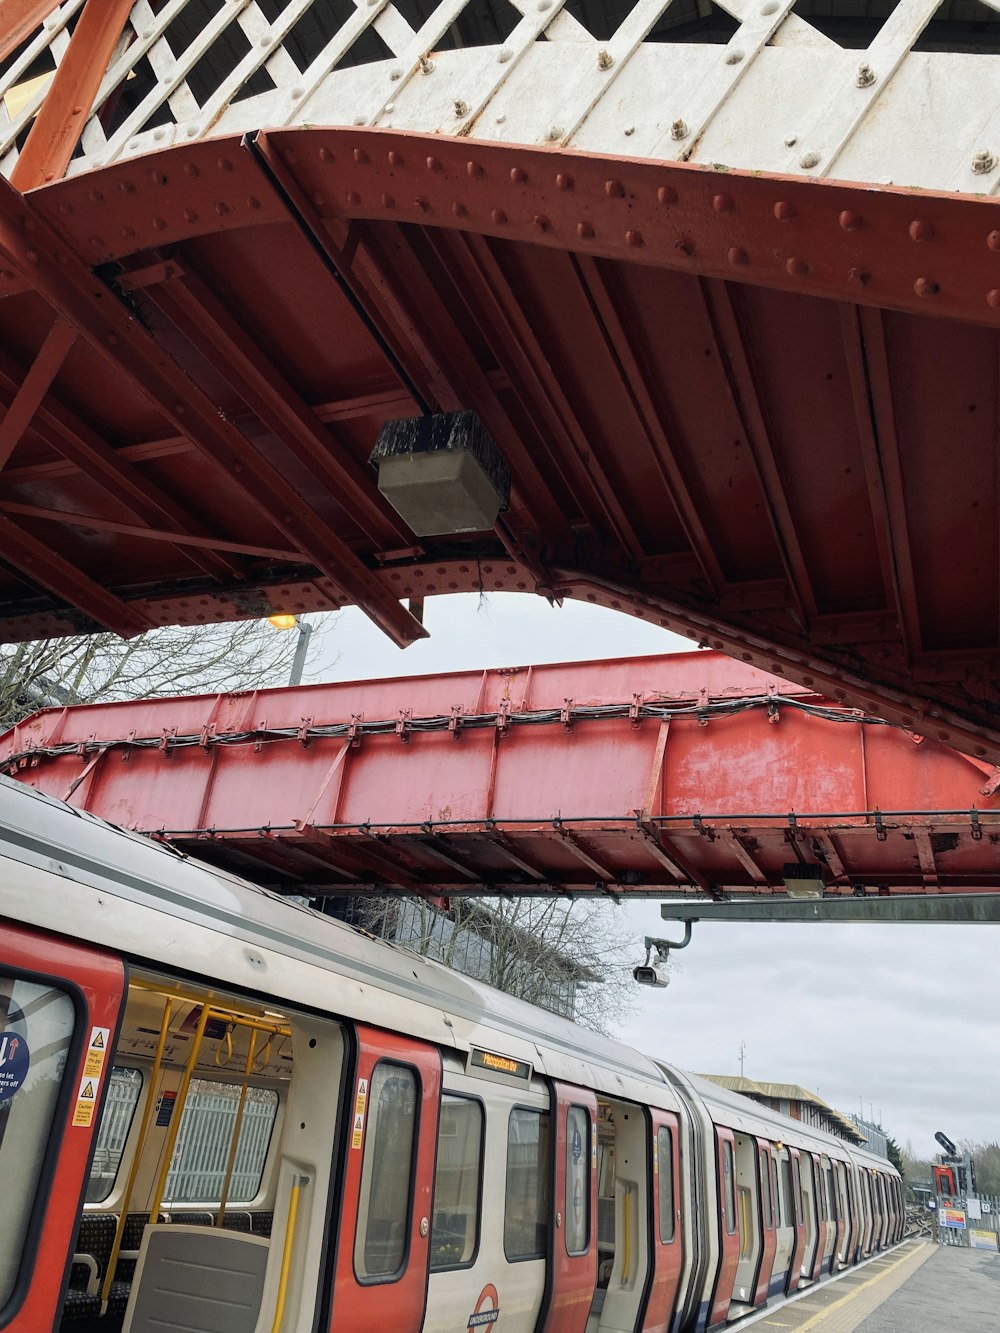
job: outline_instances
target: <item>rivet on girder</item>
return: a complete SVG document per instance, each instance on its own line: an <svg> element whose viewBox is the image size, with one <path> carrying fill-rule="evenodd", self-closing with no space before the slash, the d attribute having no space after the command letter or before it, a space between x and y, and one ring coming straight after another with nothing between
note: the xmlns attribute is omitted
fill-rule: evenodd
<svg viewBox="0 0 1000 1333"><path fill-rule="evenodd" d="M395 207L395 201L393 196L385 193L381 194L381 203L384 208L391 209Z"/></svg>
<svg viewBox="0 0 1000 1333"><path fill-rule="evenodd" d="M72 214L73 210L72 205L64 201L59 204L59 212L65 214Z"/></svg>
<svg viewBox="0 0 1000 1333"><path fill-rule="evenodd" d="M564 131L562 127L556 124L552 124L548 129L546 135L547 140L551 142L556 142L563 137Z"/></svg>
<svg viewBox="0 0 1000 1333"><path fill-rule="evenodd" d="M476 178L480 178L485 174L481 163L471 160L466 163L467 174L471 177Z"/></svg>
<svg viewBox="0 0 1000 1333"><path fill-rule="evenodd" d="M426 212L429 208L429 204L427 200L421 197L416 197L413 201L414 206L421 212Z"/></svg>
<svg viewBox="0 0 1000 1333"><path fill-rule="evenodd" d="M441 171L441 165L439 160L433 156L428 156L426 159L426 168L431 171L436 172Z"/></svg>
<svg viewBox="0 0 1000 1333"><path fill-rule="evenodd" d="M319 156L320 160L326 163L334 162L335 158L333 153L328 147L321 147L319 150Z"/></svg>
<svg viewBox="0 0 1000 1333"><path fill-rule="evenodd" d="M587 239L592 238L595 234L595 228L588 222L582 221L578 223L576 228L577 234L581 239Z"/></svg>
<svg viewBox="0 0 1000 1333"><path fill-rule="evenodd" d="M820 162L820 154L814 151L810 151L803 156L800 160L800 167L805 170L813 169Z"/></svg>
<svg viewBox="0 0 1000 1333"><path fill-rule="evenodd" d="M195 223L199 217L196 212L188 208L183 210L184 220L189 223Z"/></svg>
<svg viewBox="0 0 1000 1333"><path fill-rule="evenodd" d="M90 237L90 245L94 248L99 249L103 247L103 239L99 236L94 235Z"/></svg>
<svg viewBox="0 0 1000 1333"><path fill-rule="evenodd" d="M625 193L623 184L619 180L610 179L605 182L604 189L607 196L612 197L623 197Z"/></svg>
<svg viewBox="0 0 1000 1333"><path fill-rule="evenodd" d="M939 291L939 284L936 282L927 278L921 277L914 282L914 290L919 297L926 298L936 295Z"/></svg>
<svg viewBox="0 0 1000 1333"><path fill-rule="evenodd" d="M842 229L850 231L858 229L862 226L862 218L856 213L849 210L844 210L840 212L838 219L839 224Z"/></svg>
<svg viewBox="0 0 1000 1333"><path fill-rule="evenodd" d="M534 215L533 222L534 226L539 230L544 231L549 231L551 224L550 219L546 216L542 214Z"/></svg>
<svg viewBox="0 0 1000 1333"><path fill-rule="evenodd" d="M712 206L714 211L718 213L732 211L734 207L732 196L721 193L714 196L712 200Z"/></svg>
<svg viewBox="0 0 1000 1333"><path fill-rule="evenodd" d="M353 189L346 192L345 198L348 205L353 206L359 205L361 201L360 197Z"/></svg>
<svg viewBox="0 0 1000 1333"><path fill-rule="evenodd" d="M394 150L390 150L387 156L387 161L390 166L399 168L405 164L401 154Z"/></svg>
<svg viewBox="0 0 1000 1333"><path fill-rule="evenodd" d="M256 197L251 195L247 199L247 207L252 210L258 210L261 206L260 200Z"/></svg>
<svg viewBox="0 0 1000 1333"><path fill-rule="evenodd" d="M122 181L121 180L119 187L121 192L128 194L134 193L135 189L134 182L127 179Z"/></svg>
<svg viewBox="0 0 1000 1333"><path fill-rule="evenodd" d="M426 54L419 58L419 64L420 72L424 75L428 75L434 71L434 63Z"/></svg>
<svg viewBox="0 0 1000 1333"><path fill-rule="evenodd" d="M785 269L790 276L797 277L806 276L810 270L809 264L800 258L790 257L786 262Z"/></svg>
<svg viewBox="0 0 1000 1333"><path fill-rule="evenodd" d="M749 257L745 251L738 247L731 247L728 252L728 260L731 265L743 265L749 263Z"/></svg>
<svg viewBox="0 0 1000 1333"><path fill-rule="evenodd" d="M868 62L862 62L858 67L855 82L857 87L863 89L872 86L876 81L877 75Z"/></svg>
<svg viewBox="0 0 1000 1333"><path fill-rule="evenodd" d="M231 211L228 204L223 201L219 201L216 205L216 211L219 216L225 216ZM153 226L161 228L165 224L160 220L154 219Z"/></svg>
<svg viewBox="0 0 1000 1333"><path fill-rule="evenodd" d="M398 81L402 79L403 73L402 68L397 67L390 71L390 81Z"/></svg>
<svg viewBox="0 0 1000 1333"><path fill-rule="evenodd" d="M644 239L641 232L637 230L630 230L625 233L625 243L631 247L638 248L644 246Z"/></svg>
<svg viewBox="0 0 1000 1333"><path fill-rule="evenodd" d="M917 219L910 222L908 229L908 233L911 239L916 242L922 242L930 240L934 234L934 229L933 224L925 220Z"/></svg>
<svg viewBox="0 0 1000 1333"><path fill-rule="evenodd" d="M104 200L104 195L98 190L93 190L89 192L89 198L91 202L101 204Z"/></svg>
<svg viewBox="0 0 1000 1333"><path fill-rule="evenodd" d="M657 200L660 205L667 206L676 203L678 198L676 190L669 186L660 186L657 190Z"/></svg>
<svg viewBox="0 0 1000 1333"><path fill-rule="evenodd" d="M497 59L499 63L507 63L511 58L513 53L511 49L506 47L500 49Z"/></svg>
<svg viewBox="0 0 1000 1333"><path fill-rule="evenodd" d="M689 241L681 239L675 243L675 249L684 257L691 257L694 253L694 247Z"/></svg>
<svg viewBox="0 0 1000 1333"><path fill-rule="evenodd" d="M624 127L624 133L627 138L633 135L635 131L635 127L634 124L629 124Z"/></svg>
<svg viewBox="0 0 1000 1333"><path fill-rule="evenodd" d="M560 172L556 174L555 181L557 188L563 191L567 191L573 189L573 181L572 177L565 173Z"/></svg>
<svg viewBox="0 0 1000 1333"><path fill-rule="evenodd" d="M997 156L989 149L980 150L975 153L971 164L972 170L976 174L987 174L993 171L997 164Z"/></svg>
<svg viewBox="0 0 1000 1333"><path fill-rule="evenodd" d="M192 162L184 164L183 170L186 175L192 178L197 178L200 174L200 170L196 164Z"/></svg>
<svg viewBox="0 0 1000 1333"><path fill-rule="evenodd" d="M986 296L987 304L994 309L1000 309L1000 287L989 291Z"/></svg>
<svg viewBox="0 0 1000 1333"><path fill-rule="evenodd" d="M670 131L671 138L677 141L685 139L689 133L689 127L683 119L679 118L672 123Z"/></svg>
<svg viewBox="0 0 1000 1333"><path fill-rule="evenodd" d="M233 165L230 159L224 157L218 159L217 164L219 170L226 172L231 172L233 169Z"/></svg>
<svg viewBox="0 0 1000 1333"><path fill-rule="evenodd" d="M527 180L527 174L523 168L515 167L510 170L510 179L512 183L521 183Z"/></svg>
<svg viewBox="0 0 1000 1333"><path fill-rule="evenodd" d="M459 118L465 117L469 114L470 110L469 104L461 99L456 99L453 104L453 111L455 116Z"/></svg>
<svg viewBox="0 0 1000 1333"><path fill-rule="evenodd" d="M744 58L744 52L741 50L733 50L726 55L725 60L725 64L731 66L736 65L742 62Z"/></svg>
<svg viewBox="0 0 1000 1333"><path fill-rule="evenodd" d="M507 222L507 215L502 209L496 208L491 211L491 219L495 224L502 225Z"/></svg>
<svg viewBox="0 0 1000 1333"><path fill-rule="evenodd" d="M993 251L1000 251L1000 230L993 230L987 235L986 242L989 249Z"/></svg>
<svg viewBox="0 0 1000 1333"><path fill-rule="evenodd" d="M773 214L776 220L783 222L792 220L795 216L795 210L793 206L786 201L778 201L773 208Z"/></svg>
<svg viewBox="0 0 1000 1333"><path fill-rule="evenodd" d="M369 161L368 155L363 148L354 148L353 155L354 162L358 165L366 165Z"/></svg>
<svg viewBox="0 0 1000 1333"><path fill-rule="evenodd" d="M455 201L452 206L453 214L458 217L466 216L467 210L464 204L459 201Z"/></svg>
<svg viewBox="0 0 1000 1333"><path fill-rule="evenodd" d="M598 52L597 63L599 70L606 71L612 68L614 64L614 58L609 51L603 49Z"/></svg>

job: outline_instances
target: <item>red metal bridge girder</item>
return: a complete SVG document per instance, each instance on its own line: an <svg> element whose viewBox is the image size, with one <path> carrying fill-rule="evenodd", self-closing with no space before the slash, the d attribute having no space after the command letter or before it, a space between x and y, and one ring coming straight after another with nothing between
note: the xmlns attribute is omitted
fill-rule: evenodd
<svg viewBox="0 0 1000 1333"><path fill-rule="evenodd" d="M788 863L819 864L827 892L1000 892L998 771L946 747L883 724L716 654L697 654L264 691L254 694L97 705L39 713L0 740L0 768L34 787L286 891L359 892L381 887L426 894L513 893L782 893Z"/></svg>

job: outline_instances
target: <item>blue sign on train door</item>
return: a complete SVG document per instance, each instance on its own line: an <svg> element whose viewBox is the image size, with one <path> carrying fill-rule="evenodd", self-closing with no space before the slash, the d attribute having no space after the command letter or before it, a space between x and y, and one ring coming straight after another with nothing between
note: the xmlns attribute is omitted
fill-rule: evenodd
<svg viewBox="0 0 1000 1333"><path fill-rule="evenodd" d="M21 1087L27 1075L30 1062L30 1055L27 1042L23 1036L8 1033L0 1036L0 1104L9 1101Z"/></svg>

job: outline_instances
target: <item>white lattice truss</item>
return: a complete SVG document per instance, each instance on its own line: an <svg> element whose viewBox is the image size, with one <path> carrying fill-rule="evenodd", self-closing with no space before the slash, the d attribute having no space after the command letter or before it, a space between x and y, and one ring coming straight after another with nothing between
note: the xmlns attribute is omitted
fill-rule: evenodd
<svg viewBox="0 0 1000 1333"><path fill-rule="evenodd" d="M314 9L331 13L330 0L289 0L272 23L256 0L221 0L198 34L182 48L172 27L194 0L167 0L156 13L148 0L138 0L93 106L70 175L183 142L263 128L302 125L367 125L522 144L546 143L619 156L701 162L736 168L986 194L1000 187L1000 57L995 36L982 52L912 49L940 7L939 0L900 0L866 49L846 49L794 12L793 0L720 0L738 26L726 44L646 40L672 0L638 0L608 40L599 41L556 0L510 0L520 16L503 45L439 49L471 0L442 0L417 30L389 0L356 0L353 12L303 70L285 47L295 24ZM71 25L84 0L66 0L15 59L0 81L0 168L7 176L48 84L43 78L23 105L8 96L42 58L57 67L69 44ZM232 25L238 26L243 56L199 103L188 77ZM144 60L156 80L125 118L101 113ZM393 58L343 66L346 56L370 27ZM264 70L274 89L249 97L247 84ZM949 0L952 17L965 0ZM991 10L1000 11L1000 0L984 0Z"/></svg>

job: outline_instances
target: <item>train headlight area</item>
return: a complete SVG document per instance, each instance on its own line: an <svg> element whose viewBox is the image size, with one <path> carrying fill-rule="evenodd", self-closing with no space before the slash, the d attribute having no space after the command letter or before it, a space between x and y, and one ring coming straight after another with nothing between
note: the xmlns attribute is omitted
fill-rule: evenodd
<svg viewBox="0 0 1000 1333"><path fill-rule="evenodd" d="M497 1324L503 1333L706 1333L826 1283L896 1244L905 1227L900 1182L887 1160L663 1063L557 1018L144 839L133 837L7 780L0 780L0 1171L0 1306L11 1333L162 1333L163 1327L215 1333L456 1333Z"/></svg>

